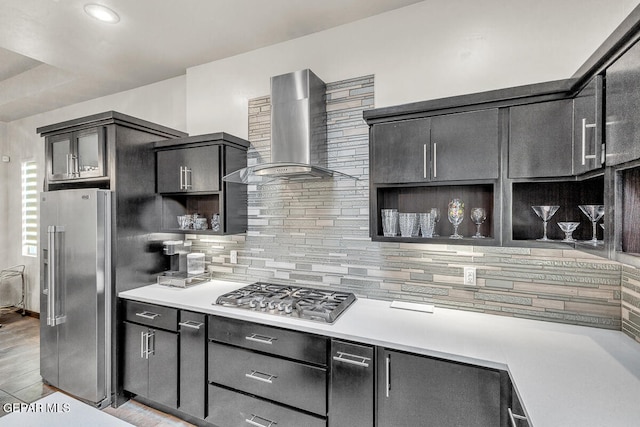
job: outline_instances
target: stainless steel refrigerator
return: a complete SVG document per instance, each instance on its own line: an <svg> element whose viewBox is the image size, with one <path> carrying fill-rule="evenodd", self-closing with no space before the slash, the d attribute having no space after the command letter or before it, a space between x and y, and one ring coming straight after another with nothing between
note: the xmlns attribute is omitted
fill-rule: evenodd
<svg viewBox="0 0 640 427"><path fill-rule="evenodd" d="M111 194L109 190L89 189L73 189L40 193L41 223L40 227L41 261L40 321L41 375L45 382L97 407L107 406L111 397L111 297Z"/></svg>

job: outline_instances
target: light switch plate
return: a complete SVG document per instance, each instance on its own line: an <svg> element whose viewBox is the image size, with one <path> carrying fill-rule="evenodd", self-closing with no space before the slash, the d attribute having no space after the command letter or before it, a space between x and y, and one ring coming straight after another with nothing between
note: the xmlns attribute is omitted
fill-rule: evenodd
<svg viewBox="0 0 640 427"><path fill-rule="evenodd" d="M6 155L2 155L2 162L9 163L10 161L10 156Z"/></svg>

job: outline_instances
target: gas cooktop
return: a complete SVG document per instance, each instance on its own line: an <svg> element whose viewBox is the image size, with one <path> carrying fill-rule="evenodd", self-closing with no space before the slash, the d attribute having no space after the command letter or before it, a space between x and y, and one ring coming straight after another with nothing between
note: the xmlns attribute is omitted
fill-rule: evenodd
<svg viewBox="0 0 640 427"><path fill-rule="evenodd" d="M218 297L215 304L251 310L276 315L286 316L328 323L333 323L356 299L355 295L351 293L294 286L258 282L246 286Z"/></svg>

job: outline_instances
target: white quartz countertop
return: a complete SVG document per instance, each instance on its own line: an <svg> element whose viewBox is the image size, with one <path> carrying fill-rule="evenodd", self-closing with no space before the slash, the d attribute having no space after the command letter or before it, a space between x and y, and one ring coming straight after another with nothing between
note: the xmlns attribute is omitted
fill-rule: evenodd
<svg viewBox="0 0 640 427"><path fill-rule="evenodd" d="M218 296L246 285L242 283L215 280L189 288L173 288L154 284L120 293L123 298L256 322L365 343L489 367L508 370L527 412L531 425L535 427L579 426L584 427L620 427L640 425L640 345L622 332L439 308L430 313L391 308L388 301L359 298L332 325L215 305Z"/></svg>

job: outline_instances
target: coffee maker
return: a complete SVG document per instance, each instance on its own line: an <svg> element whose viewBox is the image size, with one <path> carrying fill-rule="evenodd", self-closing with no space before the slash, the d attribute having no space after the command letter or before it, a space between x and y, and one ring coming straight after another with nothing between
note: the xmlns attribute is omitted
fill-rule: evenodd
<svg viewBox="0 0 640 427"><path fill-rule="evenodd" d="M201 274L189 274L188 259L191 252L191 242L187 241L163 241L163 252L167 259L168 265L168 269L157 276L157 283L161 285L184 288L208 281L209 277L204 271L204 255L200 253L200 262L202 265Z"/></svg>
<svg viewBox="0 0 640 427"><path fill-rule="evenodd" d="M167 272L174 275L181 272L186 274L187 270L187 254L191 252L191 242L178 240L163 241L163 252L168 260L168 268Z"/></svg>

